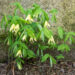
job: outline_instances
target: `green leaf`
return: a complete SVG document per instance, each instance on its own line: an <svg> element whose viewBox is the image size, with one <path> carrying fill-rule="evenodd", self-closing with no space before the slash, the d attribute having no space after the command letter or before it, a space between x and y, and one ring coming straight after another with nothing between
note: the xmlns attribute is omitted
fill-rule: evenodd
<svg viewBox="0 0 75 75"><path fill-rule="evenodd" d="M25 25L27 26L23 26L23 29L22 27L20 31L24 31L24 29L27 33L27 35L33 38L35 38L35 33L34 35L35 32L33 28L29 25Z"/></svg>
<svg viewBox="0 0 75 75"><path fill-rule="evenodd" d="M20 19L20 17L18 16L13 16L11 22L12 25L13 23L16 24L18 22L16 21ZM11 26L11 25L10 24L10 26Z"/></svg>
<svg viewBox="0 0 75 75"><path fill-rule="evenodd" d="M46 19L48 22L49 18L49 17L47 13L42 9L41 9L39 5L35 4L32 6L34 7L33 12L33 17L34 15L37 19L40 14L41 20L40 18L41 22L44 22Z"/></svg>
<svg viewBox="0 0 75 75"><path fill-rule="evenodd" d="M0 24L2 29L3 27L4 29L4 24L5 20L3 15L3 19L2 17Z"/></svg>
<svg viewBox="0 0 75 75"><path fill-rule="evenodd" d="M41 45L40 48L41 50L45 50L50 47Z"/></svg>
<svg viewBox="0 0 75 75"><path fill-rule="evenodd" d="M22 53L24 58L27 57L27 50L25 49L24 48L22 52L24 53Z"/></svg>
<svg viewBox="0 0 75 75"><path fill-rule="evenodd" d="M43 10L43 11L45 18L46 21L49 21L49 17L47 13Z"/></svg>
<svg viewBox="0 0 75 75"><path fill-rule="evenodd" d="M13 48L17 45L20 45L18 46L25 48L23 49L27 49L29 48L25 45L26 44L21 42L21 41L15 41L17 42L13 43L14 44L10 47Z"/></svg>
<svg viewBox="0 0 75 75"><path fill-rule="evenodd" d="M10 33L8 37L6 39L8 40L9 44L9 46L12 46L13 41L12 38L12 34Z"/></svg>
<svg viewBox="0 0 75 75"><path fill-rule="evenodd" d="M25 10L25 14L27 17L30 13L31 17L33 15L32 10L31 8Z"/></svg>
<svg viewBox="0 0 75 75"><path fill-rule="evenodd" d="M34 30L33 31L32 27L27 27L29 28L26 28L27 33L30 37L34 38L35 37Z"/></svg>
<svg viewBox="0 0 75 75"><path fill-rule="evenodd" d="M68 52L66 51L70 51L70 47L66 44L62 44L58 46L58 51L63 51L61 52L65 51Z"/></svg>
<svg viewBox="0 0 75 75"><path fill-rule="evenodd" d="M71 37L75 36L75 32L68 32L66 35L65 40L64 38L65 43L68 39L69 41L69 37L71 40Z"/></svg>
<svg viewBox="0 0 75 75"><path fill-rule="evenodd" d="M41 62L45 62L49 57L51 55L47 54L44 54L46 55L42 56Z"/></svg>
<svg viewBox="0 0 75 75"><path fill-rule="evenodd" d="M68 34L67 34L64 40L65 42L69 39L70 35Z"/></svg>
<svg viewBox="0 0 75 75"><path fill-rule="evenodd" d="M0 22L1 28L4 28L6 32L6 29L8 25L8 20L6 15L5 13L2 19L1 20L1 24Z"/></svg>
<svg viewBox="0 0 75 75"><path fill-rule="evenodd" d="M28 58L35 58L36 57L33 51L31 50L27 50Z"/></svg>
<svg viewBox="0 0 75 75"><path fill-rule="evenodd" d="M33 4L33 10L32 8L33 17L39 18L38 17L38 15L40 15L42 11L42 10L38 4Z"/></svg>
<svg viewBox="0 0 75 75"><path fill-rule="evenodd" d="M5 31L6 31L8 24L8 20L6 14L4 15L5 21L6 24L5 25Z"/></svg>
<svg viewBox="0 0 75 75"><path fill-rule="evenodd" d="M71 36L70 36L69 40L70 44L75 44L75 38Z"/></svg>
<svg viewBox="0 0 75 75"><path fill-rule="evenodd" d="M33 7L37 8L41 7L36 3L35 4L34 2Z"/></svg>
<svg viewBox="0 0 75 75"><path fill-rule="evenodd" d="M64 31L63 31L62 27L58 27L58 34L61 39L63 39L64 35Z"/></svg>
<svg viewBox="0 0 75 75"><path fill-rule="evenodd" d="M15 5L17 9L18 9L22 12L21 13L25 14L26 13L24 9L19 2L16 2L11 5Z"/></svg>
<svg viewBox="0 0 75 75"><path fill-rule="evenodd" d="M40 24L37 24L37 26L40 32L41 31L42 31L43 28L42 27Z"/></svg>
<svg viewBox="0 0 75 75"><path fill-rule="evenodd" d="M40 36L42 41L44 42L45 38L44 36L44 32L42 31L41 30L41 35Z"/></svg>
<svg viewBox="0 0 75 75"><path fill-rule="evenodd" d="M48 39L51 38L52 34L52 32L46 28L43 28L44 33L45 35Z"/></svg>
<svg viewBox="0 0 75 75"><path fill-rule="evenodd" d="M18 57L18 61L19 61L24 64L24 60L22 58Z"/></svg>
<svg viewBox="0 0 75 75"><path fill-rule="evenodd" d="M56 60L50 55L50 63L51 67L54 65L52 64L56 64Z"/></svg>
<svg viewBox="0 0 75 75"><path fill-rule="evenodd" d="M52 23L53 22L56 22L56 16L53 14L51 18Z"/></svg>
<svg viewBox="0 0 75 75"><path fill-rule="evenodd" d="M71 45L73 41L74 40L72 36L70 36L69 41Z"/></svg>
<svg viewBox="0 0 75 75"><path fill-rule="evenodd" d="M41 8L37 8L33 10L33 17L39 18L38 17L38 15L41 14L42 11Z"/></svg>
<svg viewBox="0 0 75 75"><path fill-rule="evenodd" d="M61 54L59 54L59 55L55 57L59 60L64 58L65 57Z"/></svg>
<svg viewBox="0 0 75 75"><path fill-rule="evenodd" d="M17 66L19 70L22 70L22 66L21 62L17 62Z"/></svg>
<svg viewBox="0 0 75 75"><path fill-rule="evenodd" d="M16 45L13 49L14 56L16 57L16 55L18 51L18 49L19 49Z"/></svg>
<svg viewBox="0 0 75 75"><path fill-rule="evenodd" d="M43 53L44 54L42 49L41 52L41 57L43 57Z"/></svg>
<svg viewBox="0 0 75 75"><path fill-rule="evenodd" d="M54 22L56 22L56 15L58 11L56 9L52 9L51 11L50 9L50 12L52 15L51 21Z"/></svg>
<svg viewBox="0 0 75 75"><path fill-rule="evenodd" d="M49 11L51 12L49 13L56 14L58 13L57 9L53 9Z"/></svg>
<svg viewBox="0 0 75 75"><path fill-rule="evenodd" d="M41 55L40 54L39 48L37 51L37 56Z"/></svg>
<svg viewBox="0 0 75 75"><path fill-rule="evenodd" d="M75 36L75 32L69 32L70 35Z"/></svg>

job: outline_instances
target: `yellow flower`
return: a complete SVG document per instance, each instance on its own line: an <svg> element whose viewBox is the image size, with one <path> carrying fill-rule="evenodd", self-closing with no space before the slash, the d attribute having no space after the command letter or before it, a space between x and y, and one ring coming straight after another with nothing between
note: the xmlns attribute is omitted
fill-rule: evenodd
<svg viewBox="0 0 75 75"><path fill-rule="evenodd" d="M22 70L22 66L20 62L18 62L17 65L19 70Z"/></svg>
<svg viewBox="0 0 75 75"><path fill-rule="evenodd" d="M44 27L50 28L50 24L46 21L45 22Z"/></svg>
<svg viewBox="0 0 75 75"><path fill-rule="evenodd" d="M26 18L26 19L24 20L33 22L34 21L31 16L30 13Z"/></svg>
<svg viewBox="0 0 75 75"><path fill-rule="evenodd" d="M33 42L38 40L36 38L30 38L30 40L28 40L32 43L35 43Z"/></svg>
<svg viewBox="0 0 75 75"><path fill-rule="evenodd" d="M10 26L10 32L14 32L15 28L15 24L12 24L11 28Z"/></svg>
<svg viewBox="0 0 75 75"><path fill-rule="evenodd" d="M36 37L35 39L34 37L34 41L37 41Z"/></svg>
<svg viewBox="0 0 75 75"><path fill-rule="evenodd" d="M52 43L56 44L55 43L53 36L50 36L52 37L48 40L48 44Z"/></svg>
<svg viewBox="0 0 75 75"><path fill-rule="evenodd" d="M34 39L32 38L31 37L29 41L31 42L34 42Z"/></svg>
<svg viewBox="0 0 75 75"><path fill-rule="evenodd" d="M12 24L10 28L10 32L14 33L14 31L16 35L17 33L18 32L20 28L19 29L19 24L15 25L16 24Z"/></svg>
<svg viewBox="0 0 75 75"><path fill-rule="evenodd" d="M9 46L9 41L7 41L7 45Z"/></svg>
<svg viewBox="0 0 75 75"><path fill-rule="evenodd" d="M22 41L25 41L27 36L25 34L22 39Z"/></svg>
<svg viewBox="0 0 75 75"><path fill-rule="evenodd" d="M20 28L19 29L19 25L18 23L15 27L15 32L17 35L17 31L18 32Z"/></svg>
<svg viewBox="0 0 75 75"><path fill-rule="evenodd" d="M22 53L21 50L18 50L17 54L15 55L21 57L22 57Z"/></svg>

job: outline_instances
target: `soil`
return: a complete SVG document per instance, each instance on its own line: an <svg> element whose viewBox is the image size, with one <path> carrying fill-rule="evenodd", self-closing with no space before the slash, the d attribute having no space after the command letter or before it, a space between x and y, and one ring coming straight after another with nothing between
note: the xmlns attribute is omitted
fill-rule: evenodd
<svg viewBox="0 0 75 75"><path fill-rule="evenodd" d="M75 62L73 61L58 61L57 64L56 64L51 68L48 62L43 63L39 64L39 62L33 64L32 62L27 63L29 62L27 62L24 64L23 65L23 69L21 71L17 69L16 65L15 68L15 75L75 75ZM8 64L6 63L0 63L0 75L6 75L7 68ZM9 71L7 75L13 75L11 69L9 68L10 71Z"/></svg>

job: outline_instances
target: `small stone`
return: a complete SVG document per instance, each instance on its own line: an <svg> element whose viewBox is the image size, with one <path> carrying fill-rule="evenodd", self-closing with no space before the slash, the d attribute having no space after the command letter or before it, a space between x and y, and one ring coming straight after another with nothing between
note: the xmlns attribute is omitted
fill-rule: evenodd
<svg viewBox="0 0 75 75"><path fill-rule="evenodd" d="M63 74L65 72L63 68L62 67L61 71Z"/></svg>
<svg viewBox="0 0 75 75"><path fill-rule="evenodd" d="M75 62L73 62L72 66L75 68Z"/></svg>

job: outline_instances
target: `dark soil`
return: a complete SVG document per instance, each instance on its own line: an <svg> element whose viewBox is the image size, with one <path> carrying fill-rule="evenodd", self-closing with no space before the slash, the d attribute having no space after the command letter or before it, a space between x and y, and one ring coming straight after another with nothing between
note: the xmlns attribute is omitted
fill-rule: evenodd
<svg viewBox="0 0 75 75"><path fill-rule="evenodd" d="M51 68L49 65L49 63L45 62L47 63L43 63L39 64L39 62L37 63L32 64L34 63L28 63L28 62L23 65L23 68L20 72L16 67L15 70L15 75L75 75L75 62L73 61L64 61L66 62L62 61L58 61L58 63ZM0 63L0 75L6 75L7 68L5 68L9 65L5 63ZM8 70L10 70L7 75L13 75L11 69Z"/></svg>

